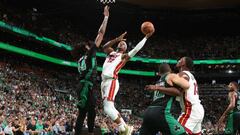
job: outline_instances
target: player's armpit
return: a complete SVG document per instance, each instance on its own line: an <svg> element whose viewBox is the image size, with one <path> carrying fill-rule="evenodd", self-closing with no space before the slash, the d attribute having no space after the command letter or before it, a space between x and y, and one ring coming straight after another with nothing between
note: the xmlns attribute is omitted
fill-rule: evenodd
<svg viewBox="0 0 240 135"><path fill-rule="evenodd" d="M126 53L127 54L123 54L122 56L122 60L126 62L130 60L131 57Z"/></svg>

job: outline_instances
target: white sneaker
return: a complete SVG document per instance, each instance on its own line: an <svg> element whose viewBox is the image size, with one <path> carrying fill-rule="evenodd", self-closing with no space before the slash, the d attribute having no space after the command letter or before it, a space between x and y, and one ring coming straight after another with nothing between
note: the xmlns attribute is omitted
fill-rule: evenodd
<svg viewBox="0 0 240 135"><path fill-rule="evenodd" d="M126 131L125 129L125 135L132 135L133 130L133 126L130 126L126 125L125 127Z"/></svg>

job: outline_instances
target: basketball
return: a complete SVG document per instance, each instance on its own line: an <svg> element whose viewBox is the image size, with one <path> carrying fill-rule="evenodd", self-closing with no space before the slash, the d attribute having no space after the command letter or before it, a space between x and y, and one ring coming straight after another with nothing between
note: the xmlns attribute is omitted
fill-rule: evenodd
<svg viewBox="0 0 240 135"><path fill-rule="evenodd" d="M141 29L142 32L145 36L147 34L155 31L155 30L154 26L151 22L147 21L143 23L142 22Z"/></svg>

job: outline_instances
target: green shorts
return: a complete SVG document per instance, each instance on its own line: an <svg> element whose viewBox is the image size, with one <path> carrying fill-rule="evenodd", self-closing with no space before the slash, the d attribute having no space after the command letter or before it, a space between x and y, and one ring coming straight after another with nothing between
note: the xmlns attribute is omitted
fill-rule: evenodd
<svg viewBox="0 0 240 135"><path fill-rule="evenodd" d="M225 130L225 134L230 135L235 135L238 130L239 132L240 128L240 121L239 123L240 119L240 112L232 112L234 113L230 113L228 116L226 125Z"/></svg>

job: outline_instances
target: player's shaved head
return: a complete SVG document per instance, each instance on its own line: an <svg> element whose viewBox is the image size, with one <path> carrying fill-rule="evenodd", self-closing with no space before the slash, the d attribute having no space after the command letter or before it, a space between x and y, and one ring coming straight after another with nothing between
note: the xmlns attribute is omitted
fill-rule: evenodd
<svg viewBox="0 0 240 135"><path fill-rule="evenodd" d="M72 49L71 54L74 60L76 61L84 55L91 47L95 45L94 42L90 41L86 41L88 42L82 42L73 47L73 51Z"/></svg>
<svg viewBox="0 0 240 135"><path fill-rule="evenodd" d="M76 61L85 53L84 49L85 47L83 43L81 43L73 47L73 51L72 49L71 54L72 55L74 60Z"/></svg>
<svg viewBox="0 0 240 135"><path fill-rule="evenodd" d="M127 48L127 43L125 41L121 41L121 43L120 41L117 47L118 51L121 51L126 52Z"/></svg>
<svg viewBox="0 0 240 135"><path fill-rule="evenodd" d="M190 57L182 57L178 62L176 66L180 71L186 70L190 70L189 71L193 69L193 64L194 66L193 61Z"/></svg>
<svg viewBox="0 0 240 135"><path fill-rule="evenodd" d="M186 66L189 70L192 70L194 64L192 58L188 57L184 57L184 61Z"/></svg>
<svg viewBox="0 0 240 135"><path fill-rule="evenodd" d="M166 73L171 72L171 70L170 65L166 63L161 63L163 64L160 64L159 68L159 72L161 75Z"/></svg>

